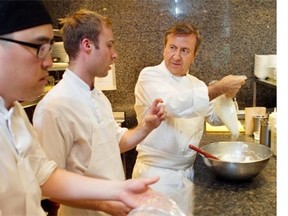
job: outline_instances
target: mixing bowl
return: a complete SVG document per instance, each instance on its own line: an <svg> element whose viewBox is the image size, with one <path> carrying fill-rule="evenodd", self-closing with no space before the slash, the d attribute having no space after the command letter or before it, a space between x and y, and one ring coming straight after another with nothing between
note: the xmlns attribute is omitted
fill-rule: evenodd
<svg viewBox="0 0 288 216"><path fill-rule="evenodd" d="M201 149L214 155L220 159L220 160L211 159L201 155L205 165L217 176L224 179L229 180L245 180L253 178L259 174L265 167L267 163L272 155L271 149L265 145L252 143L242 142L232 142L217 142L211 143L201 147Z"/></svg>

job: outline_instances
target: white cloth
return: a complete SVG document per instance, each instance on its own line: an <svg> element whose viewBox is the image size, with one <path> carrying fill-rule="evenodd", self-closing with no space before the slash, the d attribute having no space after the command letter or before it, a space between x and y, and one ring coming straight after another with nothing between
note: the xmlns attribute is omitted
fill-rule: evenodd
<svg viewBox="0 0 288 216"><path fill-rule="evenodd" d="M152 185L152 188L161 192L171 197L179 206L185 214L191 215L192 211L193 193L193 165L196 155L196 153L187 147L191 144L198 146L202 136L204 128L204 121L205 119L213 125L222 124L222 123L213 111L213 104L209 102L208 89L205 83L187 73L186 76L176 77L167 70L163 61L160 65L144 68L140 74L135 89L135 95L136 99L135 108L138 122L141 122L155 98L162 98L168 115L166 121L163 121L159 127L151 132L137 148L138 154L136 162L133 171L133 178L152 176L156 175L160 176L160 181Z"/></svg>
<svg viewBox="0 0 288 216"><path fill-rule="evenodd" d="M99 89L90 90L89 86L71 71L67 69L64 74L62 80L46 94L44 98L39 102L34 112L33 121L34 126L39 134L43 147L48 157L56 161L60 167L73 172L92 177L115 180L123 180L125 179L119 146L119 142L123 134L128 129L120 127L114 119L111 104L104 94ZM59 215L108 215L98 211L93 211L60 205Z"/></svg>
<svg viewBox="0 0 288 216"><path fill-rule="evenodd" d="M4 100L0 97L0 149L1 154L0 161L0 212L3 216L8 215L18 216L28 215L26 216L35 215L46 215L40 205L41 199L41 190L40 186L45 183L56 167L56 163L53 161L49 161L38 142L35 131L30 123L28 118L20 103L15 102L13 107L9 110L6 109L4 105Z"/></svg>

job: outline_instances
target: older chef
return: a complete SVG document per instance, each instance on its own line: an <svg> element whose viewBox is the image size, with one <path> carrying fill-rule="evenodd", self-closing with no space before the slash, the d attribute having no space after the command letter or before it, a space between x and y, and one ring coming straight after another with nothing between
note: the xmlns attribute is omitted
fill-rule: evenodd
<svg viewBox="0 0 288 216"><path fill-rule="evenodd" d="M161 124L157 130L152 131L137 148L138 154L136 163L133 172L133 178L147 176L151 176L157 174L161 176L160 181L155 184L153 188L171 197L182 209L187 215L191 215L193 211L192 205L193 201L193 166L196 155L197 154L188 148L189 144L198 145L202 136L205 118L210 124L222 124L221 120L214 113L211 100L222 94L233 96L237 93L244 81L237 76L228 75L218 82L212 85L207 87L204 82L189 74L189 67L194 61L198 49L201 42L201 37L198 29L190 24L184 23L176 23L165 33L164 59L162 63L156 66L144 68L140 74L135 89L135 94L136 98L135 109L138 121L141 122L144 114L149 106L155 98L160 97L163 99L167 113L166 121Z"/></svg>
<svg viewBox="0 0 288 216"><path fill-rule="evenodd" d="M26 114L18 100L32 100L41 94L47 81L48 73L47 68L53 64L50 54L53 38L52 22L49 14L41 1L13 1L0 1L0 125L0 216L13 215L42 216L46 215L40 205L41 195L64 200L73 199L71 200L82 199L89 200L100 199L105 200L110 199L122 201L132 208L138 206L143 198L147 196L148 186L155 182L158 178L144 179L137 181L109 181L86 177L65 171L56 167L56 163L48 159L38 142L36 134Z"/></svg>

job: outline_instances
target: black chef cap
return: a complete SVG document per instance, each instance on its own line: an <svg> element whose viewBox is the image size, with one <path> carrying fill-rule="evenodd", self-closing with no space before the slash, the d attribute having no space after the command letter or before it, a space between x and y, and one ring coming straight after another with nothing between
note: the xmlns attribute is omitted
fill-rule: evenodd
<svg viewBox="0 0 288 216"><path fill-rule="evenodd" d="M50 15L45 7L44 3L39 0L32 0L28 1L24 0L0 0L0 35L6 34L18 31L37 26L45 24L52 24L52 21Z"/></svg>

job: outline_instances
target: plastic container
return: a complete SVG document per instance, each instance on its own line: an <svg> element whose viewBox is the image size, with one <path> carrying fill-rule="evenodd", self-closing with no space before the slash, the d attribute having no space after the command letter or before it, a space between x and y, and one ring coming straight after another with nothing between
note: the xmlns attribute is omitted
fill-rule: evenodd
<svg viewBox="0 0 288 216"><path fill-rule="evenodd" d="M141 206L132 210L133 211L129 212L128 216L185 216L185 215L180 209L176 203L171 199L157 192L151 192L151 194L144 200L143 201Z"/></svg>
<svg viewBox="0 0 288 216"><path fill-rule="evenodd" d="M255 132L253 133L254 137L254 139L259 141L260 139L260 131Z"/></svg>
<svg viewBox="0 0 288 216"><path fill-rule="evenodd" d="M271 149L274 155L276 156L277 154L277 114L276 109L275 107L274 112L272 112L269 116L269 127L271 132L270 143Z"/></svg>

